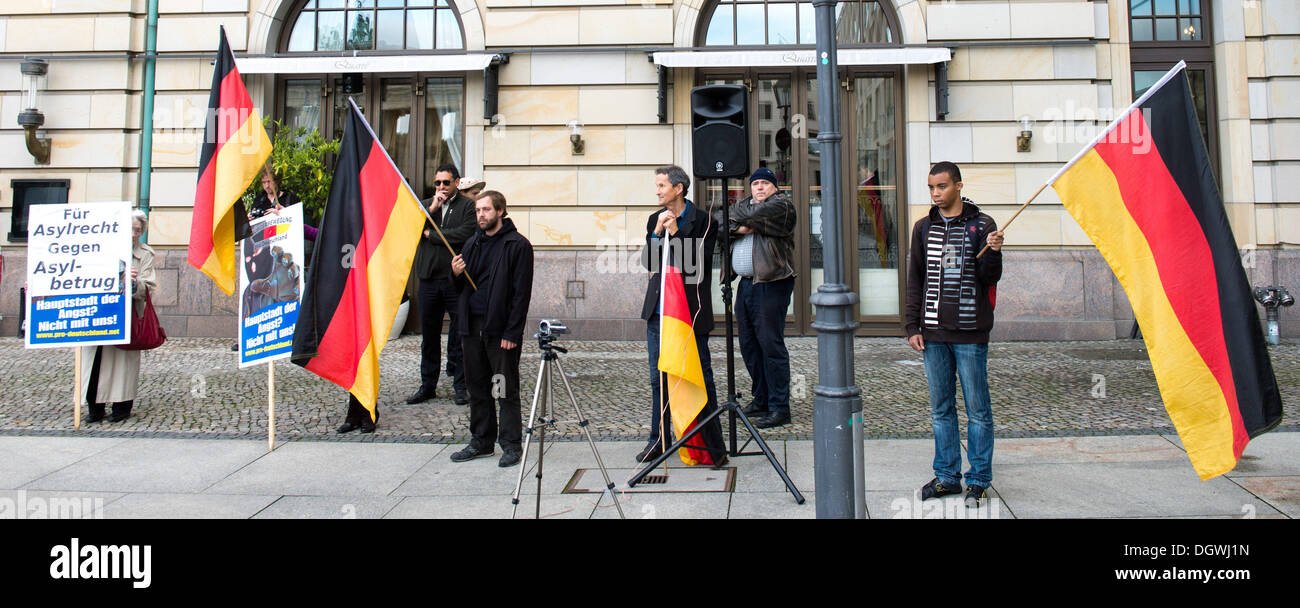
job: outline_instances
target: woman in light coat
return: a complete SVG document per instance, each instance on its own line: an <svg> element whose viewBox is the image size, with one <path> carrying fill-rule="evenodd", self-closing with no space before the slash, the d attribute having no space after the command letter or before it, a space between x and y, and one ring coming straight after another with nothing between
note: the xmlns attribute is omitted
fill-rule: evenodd
<svg viewBox="0 0 1300 608"><path fill-rule="evenodd" d="M82 358L83 362L80 387L89 406L88 422L99 422L105 417L105 405L112 403L110 422L119 422L129 417L138 386L141 351L120 349L114 346L82 347ZM131 279L132 311L138 317L143 315L146 294L156 289L157 282L154 264L155 252L140 240L147 226L147 218L143 212L135 209L132 222L133 236Z"/></svg>

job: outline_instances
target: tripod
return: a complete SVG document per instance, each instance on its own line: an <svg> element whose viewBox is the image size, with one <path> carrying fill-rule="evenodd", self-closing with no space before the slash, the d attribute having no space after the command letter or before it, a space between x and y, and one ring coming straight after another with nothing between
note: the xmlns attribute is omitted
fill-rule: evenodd
<svg viewBox="0 0 1300 608"><path fill-rule="evenodd" d="M558 372L578 419L578 424L582 430L591 449L606 484L606 488L621 518L625 517L612 481L588 429L589 421L583 413L572 391L557 353L568 353L567 349L553 344L556 338L543 323L543 331L535 334L542 356L528 422L517 484L512 499L512 520L517 510L531 441L534 429L538 430L537 472L537 489L535 517L540 519L540 504L542 493L543 465L545 448L545 432L547 426L554 426L558 421L555 417L547 418L552 400L551 372L553 366Z"/></svg>
<svg viewBox="0 0 1300 608"><path fill-rule="evenodd" d="M723 203L723 221L719 229L722 239L722 251L721 288L723 297L726 334L727 379L728 383L727 400L706 417L698 421L694 427L629 480L628 487L634 487L648 474L704 429L708 423L725 411L729 413L729 433L730 445L729 452L731 456L765 455L794 497L797 504L803 504L806 500L791 480L755 427L739 405L735 388L733 310L731 285L728 279L731 272L730 254L731 247L729 204ZM750 439L740 448L743 449L751 441L758 445L760 452L742 452L736 448L738 417L750 434ZM722 193L725 201L726 191L725 180L720 180ZM665 421L661 426L661 432L667 432L668 426Z"/></svg>

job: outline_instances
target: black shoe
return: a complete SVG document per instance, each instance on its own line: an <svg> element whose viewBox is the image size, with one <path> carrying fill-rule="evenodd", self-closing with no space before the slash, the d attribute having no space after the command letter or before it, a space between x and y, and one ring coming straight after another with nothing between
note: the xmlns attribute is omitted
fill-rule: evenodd
<svg viewBox="0 0 1300 608"><path fill-rule="evenodd" d="M111 423L121 422L129 418L131 411L131 406L121 406L115 403L112 407L112 412L108 419Z"/></svg>
<svg viewBox="0 0 1300 608"><path fill-rule="evenodd" d="M720 458L716 458L712 467L713 469L718 470L726 466L729 461L728 457L724 453Z"/></svg>
<svg viewBox="0 0 1300 608"><path fill-rule="evenodd" d="M935 478L923 486L920 491L922 500L927 500L953 494L957 494L961 492L961 488L960 483L954 484L949 484L941 481L937 478Z"/></svg>
<svg viewBox="0 0 1300 608"><path fill-rule="evenodd" d="M230 349L231 352L238 352L239 350L239 344L237 343L233 345L232 345Z"/></svg>
<svg viewBox="0 0 1300 608"><path fill-rule="evenodd" d="M455 391L454 399L454 403L459 406L463 406L469 403L468 397L466 392L464 389Z"/></svg>
<svg viewBox="0 0 1300 608"><path fill-rule="evenodd" d="M365 434L373 433L376 428L376 424L372 422L367 421L363 421L360 427L360 433Z"/></svg>
<svg viewBox="0 0 1300 608"><path fill-rule="evenodd" d="M436 397L436 388L431 388L427 389L422 387L405 400L407 404L416 404L424 402Z"/></svg>
<svg viewBox="0 0 1300 608"><path fill-rule="evenodd" d="M348 433L352 431L356 430L361 427L357 425L350 422L346 422L338 428L336 432L340 434Z"/></svg>
<svg viewBox="0 0 1300 608"><path fill-rule="evenodd" d="M750 418L759 417L763 417L768 414L768 410L766 406L761 406L754 402L751 403L741 411Z"/></svg>
<svg viewBox="0 0 1300 608"><path fill-rule="evenodd" d="M968 486L964 501L967 508L979 508L982 502L987 496L987 488L978 484L973 484Z"/></svg>
<svg viewBox="0 0 1300 608"><path fill-rule="evenodd" d="M766 416L754 422L756 427L762 429L771 428L779 426L787 425L791 423L791 417L789 411L773 411Z"/></svg>
<svg viewBox="0 0 1300 608"><path fill-rule="evenodd" d="M642 463L651 461L659 457L663 453L661 444L657 442L647 445L636 457L637 461Z"/></svg>
<svg viewBox="0 0 1300 608"><path fill-rule="evenodd" d="M499 467L504 468L510 467L519 464L522 454L520 449L508 449L505 450L499 462Z"/></svg>
<svg viewBox="0 0 1300 608"><path fill-rule="evenodd" d="M478 458L491 456L495 453L490 447L485 450L480 449L471 444L459 451L452 454L450 458L452 462L466 462Z"/></svg>
<svg viewBox="0 0 1300 608"><path fill-rule="evenodd" d="M89 413L86 419L87 423L93 423L102 421L105 417L105 406L102 404L89 404Z"/></svg>

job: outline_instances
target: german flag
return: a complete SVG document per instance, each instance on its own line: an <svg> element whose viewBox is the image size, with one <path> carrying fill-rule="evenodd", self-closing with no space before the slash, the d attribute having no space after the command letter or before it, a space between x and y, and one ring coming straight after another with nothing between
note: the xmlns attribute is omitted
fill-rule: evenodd
<svg viewBox="0 0 1300 608"><path fill-rule="evenodd" d="M350 391L374 418L379 376L379 356L388 338L413 261L425 217L417 199L355 104L351 104L330 194L322 220L293 341L292 362Z"/></svg>
<svg viewBox="0 0 1300 608"><path fill-rule="evenodd" d="M1282 419L1281 400L1254 303L1202 139L1182 61L1050 180L1065 206L1097 246L1127 293L1146 343L1152 367L1166 407L1198 475L1205 481L1233 469L1250 439L1276 427Z"/></svg>
<svg viewBox="0 0 1300 608"><path fill-rule="evenodd" d="M667 397L674 429L677 437L684 437L696 424L696 418L707 403L708 395L681 272L667 262L670 247L664 247L660 292L662 306L658 368L666 378L663 394ZM679 451L679 456L686 465L714 464L701 436L696 434Z"/></svg>
<svg viewBox="0 0 1300 608"><path fill-rule="evenodd" d="M222 29L211 89L203 145L201 151L188 251L188 263L206 274L227 294L233 294L237 280L235 257L236 223L247 218L240 198L260 170L271 152L272 145L263 126L260 114L254 106L239 74L223 28Z"/></svg>

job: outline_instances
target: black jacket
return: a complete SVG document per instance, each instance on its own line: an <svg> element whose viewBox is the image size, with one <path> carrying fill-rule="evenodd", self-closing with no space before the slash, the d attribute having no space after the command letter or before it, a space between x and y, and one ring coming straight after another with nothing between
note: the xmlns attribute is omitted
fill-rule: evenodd
<svg viewBox="0 0 1300 608"><path fill-rule="evenodd" d="M709 214L692 203L688 212L677 221L678 232L670 236L667 231L659 238L653 238L653 232L659 216L665 210L661 209L650 215L647 223L646 244L642 254L642 264L650 273L641 316L645 321L658 314L661 281L659 267L662 262L664 242L669 243L670 258L669 263L682 272L687 302L694 322L693 326L697 337L707 336L714 326L711 289L712 263L718 226L710 221Z"/></svg>
<svg viewBox="0 0 1300 608"><path fill-rule="evenodd" d="M503 218L501 227L496 234L489 237L478 229L465 244L462 255L469 269L474 267L484 239L502 239L496 259L488 261L494 266L487 280L477 276L472 277L479 290L486 290L489 299L487 313L484 319L483 335L491 339L501 338L521 345L531 296L533 272L533 250L529 241L518 232L511 219ZM474 290L464 273L454 279L459 295L457 303L456 330L462 336L469 336L469 300Z"/></svg>
<svg viewBox="0 0 1300 608"><path fill-rule="evenodd" d="M743 226L753 229L753 251L754 283L760 283L780 280L795 276L793 265L793 242L798 213L793 203L785 193L778 192L762 203L754 205L751 197L732 205L729 211L732 237L731 243L733 248L736 240L744 236L735 233L736 228ZM722 224L722 211L715 211L714 216L715 223ZM734 263L733 274L723 280L728 282L734 279Z"/></svg>
<svg viewBox="0 0 1300 608"><path fill-rule="evenodd" d="M440 209L433 216L447 241L456 252L460 253L470 237L477 229L477 223L473 200L458 192L444 205L448 206L445 218L440 218L444 210ZM428 236L421 235L413 265L417 276L423 280L445 278L451 277L450 263L452 255L426 219L424 226L429 232ZM421 202L426 209L433 199L427 199Z"/></svg>
<svg viewBox="0 0 1300 608"><path fill-rule="evenodd" d="M931 207L929 216L916 222L912 231L907 280L904 328L908 337L921 333L926 341L965 343L987 343L993 325L997 283L1002 275L1002 253L990 249L976 260L976 256L985 245L989 234L997 229L995 221L967 199L963 198L963 212L946 228L937 207ZM961 260L960 273L947 277L943 276L944 264L957 259Z"/></svg>

